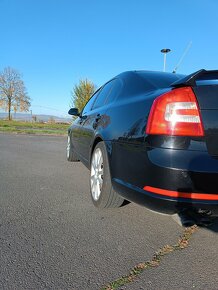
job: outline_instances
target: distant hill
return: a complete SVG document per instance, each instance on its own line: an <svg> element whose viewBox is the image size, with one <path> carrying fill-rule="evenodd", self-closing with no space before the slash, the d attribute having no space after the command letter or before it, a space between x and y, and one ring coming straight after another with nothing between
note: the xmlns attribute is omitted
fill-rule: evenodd
<svg viewBox="0 0 218 290"><path fill-rule="evenodd" d="M36 116L36 120L38 121L47 122L51 120L51 119L55 121L57 123L68 123L72 122L72 118L64 118L52 115L38 115L34 114L33 116ZM32 119L31 114L23 113L13 113L12 115L12 119L14 120L27 121L31 121ZM8 113L0 112L0 119L7 119L8 117Z"/></svg>

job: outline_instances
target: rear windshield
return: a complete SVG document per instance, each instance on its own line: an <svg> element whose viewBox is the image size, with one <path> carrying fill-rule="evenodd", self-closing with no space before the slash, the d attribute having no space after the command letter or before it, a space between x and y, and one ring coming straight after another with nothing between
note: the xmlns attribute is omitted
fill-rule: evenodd
<svg viewBox="0 0 218 290"><path fill-rule="evenodd" d="M211 80L196 80L196 82L197 86L210 85L218 85L218 79L213 80L215 79Z"/></svg>
<svg viewBox="0 0 218 290"><path fill-rule="evenodd" d="M198 86L205 85L218 85L218 72L216 71L212 72L214 71L207 71L205 72L197 78L196 83Z"/></svg>
<svg viewBox="0 0 218 290"><path fill-rule="evenodd" d="M151 89L159 89L168 87L173 83L176 81L185 77L184 75L176 74L172 73L154 72L145 72L141 71L137 72L137 73L140 78L144 80Z"/></svg>

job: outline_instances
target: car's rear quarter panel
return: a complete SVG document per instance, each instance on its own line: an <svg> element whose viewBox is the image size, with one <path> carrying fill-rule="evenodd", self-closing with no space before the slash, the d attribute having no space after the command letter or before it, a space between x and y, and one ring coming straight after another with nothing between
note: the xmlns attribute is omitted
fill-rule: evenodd
<svg viewBox="0 0 218 290"><path fill-rule="evenodd" d="M110 123L104 133L104 140L107 140L111 142L112 149L110 155L111 172L112 178L116 178L135 185L139 185L139 182L146 173L146 162L141 162L142 154L147 158L145 139L145 130L150 109L154 99L160 92L144 93L138 95L126 96L124 91L124 95L120 97L115 104L111 106L108 112L110 119Z"/></svg>

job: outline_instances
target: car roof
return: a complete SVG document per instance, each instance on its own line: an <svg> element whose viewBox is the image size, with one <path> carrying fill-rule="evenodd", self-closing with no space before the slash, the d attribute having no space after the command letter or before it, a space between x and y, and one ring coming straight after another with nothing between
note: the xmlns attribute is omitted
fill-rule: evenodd
<svg viewBox="0 0 218 290"><path fill-rule="evenodd" d="M134 75L136 75L135 76L143 74L144 75L148 77L148 78L152 76L161 77L165 77L169 76L170 77L175 76L175 79L180 79L184 77L185 77L185 75L172 73L168 72L158 71L140 70L134 70L130 71L126 71L119 74L115 77L126 78L130 77Z"/></svg>

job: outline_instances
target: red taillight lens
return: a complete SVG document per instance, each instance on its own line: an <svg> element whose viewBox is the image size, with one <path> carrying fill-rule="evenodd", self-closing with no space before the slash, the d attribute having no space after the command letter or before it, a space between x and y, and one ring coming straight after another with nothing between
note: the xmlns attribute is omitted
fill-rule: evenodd
<svg viewBox="0 0 218 290"><path fill-rule="evenodd" d="M198 104L194 93L190 87L185 87L179 88L173 90L158 97L153 103L149 116L146 131L147 134L155 134L178 136L204 136L204 131L202 121Z"/></svg>

